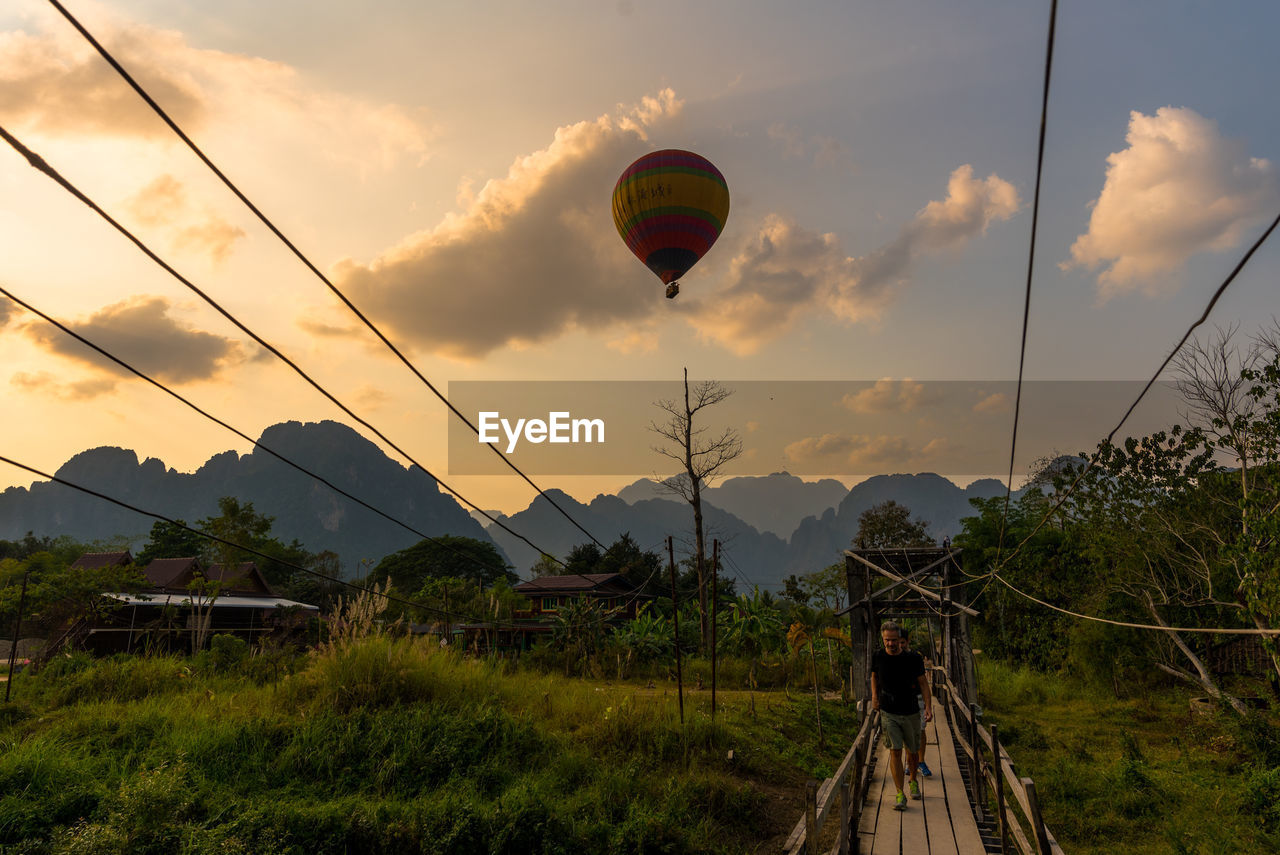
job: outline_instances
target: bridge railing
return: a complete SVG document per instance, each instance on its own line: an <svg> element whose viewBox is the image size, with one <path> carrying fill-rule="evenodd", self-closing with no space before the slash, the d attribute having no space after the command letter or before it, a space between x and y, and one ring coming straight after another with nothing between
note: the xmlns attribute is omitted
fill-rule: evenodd
<svg viewBox="0 0 1280 855"><path fill-rule="evenodd" d="M936 668L935 694L944 695L952 714L953 731L969 763L975 808L979 821L985 820L988 807L986 793L991 792L996 803L995 817L1000 834L1000 853L1008 853L1012 844L1024 855L1063 855L1063 850L1045 825L1040 809L1035 785L1030 777L1020 777L1011 758L999 741L998 725L992 724L989 731L982 726L976 704L964 704L962 696L943 668ZM1006 799L1005 784L1021 813L1020 818Z"/></svg>
<svg viewBox="0 0 1280 855"><path fill-rule="evenodd" d="M872 711L866 716L850 748L833 776L820 783L815 778L807 783L805 797L805 814L795 827L784 845L786 855L817 855L822 828L838 803L839 809L839 825L834 846L830 851L834 855L847 855L850 851L850 830L858 826L871 772L870 760L879 730L879 711Z"/></svg>

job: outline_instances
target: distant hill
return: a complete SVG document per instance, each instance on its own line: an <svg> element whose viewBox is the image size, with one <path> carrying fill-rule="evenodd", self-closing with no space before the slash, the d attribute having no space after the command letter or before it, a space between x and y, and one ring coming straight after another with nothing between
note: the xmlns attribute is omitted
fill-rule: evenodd
<svg viewBox="0 0 1280 855"><path fill-rule="evenodd" d="M790 573L807 573L836 562L855 537L861 512L890 498L907 506L939 538L960 532L960 518L972 514L969 498L1003 495L1004 486L995 479L980 480L963 489L933 473L874 476L848 490L832 479L810 483L783 472L763 477L732 478L707 491L704 507L707 537L723 541L727 568L742 589L753 583L775 586ZM258 448L242 457L231 450L214 456L194 473L179 473L153 457L139 462L135 451L105 447L79 453L57 470L59 476L142 507L193 523L217 512L217 498L231 495L276 518L273 533L285 542L295 538L312 551L331 550L341 556L346 574L358 574L360 561L376 561L417 541L417 536L333 492ZM406 469L348 426L330 421L307 424L290 422L266 428L260 441L373 505L429 534L463 535L495 542L523 577L540 558L532 547L493 524L484 526L416 467ZM39 535L69 535L87 541L126 535L136 549L145 542L153 520L53 483L36 483L30 488L9 488L0 495L0 539L18 539L29 530ZM550 497L606 546L628 532L642 548L662 552L668 534L676 538L677 559L692 552L692 515L685 501L660 492L650 479L641 479L613 495L601 495L586 504L544 484ZM591 539L539 496L525 509L509 516L494 515L514 531L561 557Z"/></svg>
<svg viewBox="0 0 1280 855"><path fill-rule="evenodd" d="M786 539L805 517L819 515L829 508L835 507L848 493L848 488L840 481L831 478L809 483L784 471L765 476L730 478L705 491L705 501L736 516L762 532L769 532ZM620 490L617 496L632 504L643 499L658 498L682 502L651 479L642 479Z"/></svg>
<svg viewBox="0 0 1280 855"><path fill-rule="evenodd" d="M230 450L212 457L194 473L179 473L153 457L139 462L135 451L103 446L77 454L57 470L57 476L149 510L191 522L216 514L218 497L229 496L253 503L256 511L275 517L273 534L286 543L295 538L311 551L332 550L341 557L345 574L358 575L361 560L377 561L420 540L415 534L341 496L258 448L243 457ZM435 481L416 467L405 469L352 429L335 421L314 423L287 422L267 428L258 441L427 535L451 534L491 540L483 529L452 497L440 492ZM0 496L0 538L11 539L32 531L40 535L68 535L86 541L125 535L136 549L145 542L154 520L52 482L39 482L29 488L8 488Z"/></svg>
<svg viewBox="0 0 1280 855"><path fill-rule="evenodd" d="M858 529L858 518L866 510L885 501L893 500L911 509L913 517L927 521L931 534L937 539L958 534L961 530L960 520L975 513L968 500L1004 495L1005 485L997 479L979 479L963 489L944 477L931 473L874 476L854 486L836 508L828 510L822 516L805 519L790 536L791 559L789 572L805 572L816 563L831 563L830 556L850 547Z"/></svg>
<svg viewBox="0 0 1280 855"><path fill-rule="evenodd" d="M631 505L616 495L599 495L588 504L581 503L559 490L549 489L546 495L607 546L628 532L641 548L664 554L667 535L674 536L677 561L693 551L692 516L687 504L663 499L642 499ZM739 591L754 583L772 583L782 578L780 572L787 560L787 544L775 535L758 531L737 517L713 506L704 506L704 519L709 555L711 538L719 538L724 544L728 572L737 574ZM499 518L504 524L562 557L575 546L590 540L553 507L547 499L539 496L523 511ZM525 576L539 557L535 551L511 535L491 525L488 532L511 558L518 572Z"/></svg>

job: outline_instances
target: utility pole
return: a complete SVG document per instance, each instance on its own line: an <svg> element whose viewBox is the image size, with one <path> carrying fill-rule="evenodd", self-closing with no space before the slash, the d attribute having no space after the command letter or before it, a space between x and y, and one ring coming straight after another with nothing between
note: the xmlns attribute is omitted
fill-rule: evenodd
<svg viewBox="0 0 1280 855"><path fill-rule="evenodd" d="M674 640L678 690L678 697L680 721L683 727L684 721L683 690L681 656L679 634L679 607L676 582L676 568L674 560L673 540L670 535L667 539L668 549L673 611Z"/></svg>
<svg viewBox="0 0 1280 855"><path fill-rule="evenodd" d="M717 640L718 630L717 615L718 593L718 557L719 543L718 539L713 539L711 603L711 714L714 722L716 711L717 668Z"/></svg>
<svg viewBox="0 0 1280 855"><path fill-rule="evenodd" d="M23 582L18 605L17 616L14 627L14 635L8 665L8 676L5 691L5 703L9 702L20 632L28 581L30 573L29 567L24 573Z"/></svg>

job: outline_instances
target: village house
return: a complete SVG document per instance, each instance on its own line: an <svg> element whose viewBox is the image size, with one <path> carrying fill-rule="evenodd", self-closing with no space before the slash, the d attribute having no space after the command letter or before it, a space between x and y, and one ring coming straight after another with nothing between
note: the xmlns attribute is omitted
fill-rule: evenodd
<svg viewBox="0 0 1280 855"><path fill-rule="evenodd" d="M552 633L555 620L571 601L589 599L600 611L609 625L623 623L636 617L640 601L644 598L636 586L619 573L571 574L539 577L515 586L514 591L529 600L529 608L516 610L511 621L500 624L468 623L458 627L467 646L478 649L525 650Z"/></svg>
<svg viewBox="0 0 1280 855"><path fill-rule="evenodd" d="M218 563L206 567L195 557L153 559L142 571L149 587L135 593L105 593L113 607L79 621L54 643L59 646L72 641L95 653L130 652L143 648L192 649L218 633L231 634L251 642L275 630L298 614L317 612L319 607L276 596L254 562L244 562L228 570ZM86 569L127 565L134 560L128 551L111 553L87 553L71 566Z"/></svg>

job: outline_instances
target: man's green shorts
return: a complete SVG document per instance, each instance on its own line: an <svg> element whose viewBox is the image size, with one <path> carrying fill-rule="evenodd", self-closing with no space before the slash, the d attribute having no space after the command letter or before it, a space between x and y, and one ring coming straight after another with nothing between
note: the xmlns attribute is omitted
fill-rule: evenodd
<svg viewBox="0 0 1280 855"><path fill-rule="evenodd" d="M900 750L905 747L910 753L918 753L920 749L920 738L922 730L921 716L919 712L908 715L898 715L882 711L880 717L884 747L895 750Z"/></svg>

